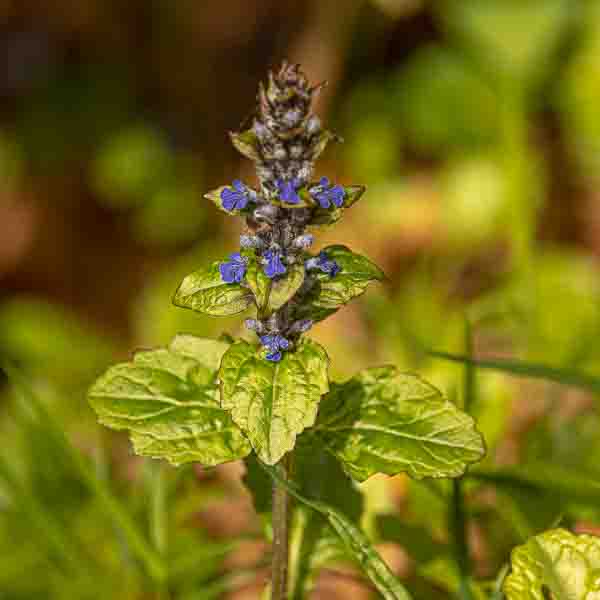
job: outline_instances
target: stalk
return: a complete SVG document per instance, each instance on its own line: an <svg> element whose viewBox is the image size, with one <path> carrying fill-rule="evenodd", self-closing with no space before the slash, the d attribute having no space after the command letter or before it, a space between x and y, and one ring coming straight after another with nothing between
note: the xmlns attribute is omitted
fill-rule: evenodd
<svg viewBox="0 0 600 600"><path fill-rule="evenodd" d="M290 497L285 487L280 483L274 480L273 485L272 508L273 541L272 560L272 583L271 600L286 600L287 596L289 533ZM288 454L280 463L283 472L288 480L290 461Z"/></svg>

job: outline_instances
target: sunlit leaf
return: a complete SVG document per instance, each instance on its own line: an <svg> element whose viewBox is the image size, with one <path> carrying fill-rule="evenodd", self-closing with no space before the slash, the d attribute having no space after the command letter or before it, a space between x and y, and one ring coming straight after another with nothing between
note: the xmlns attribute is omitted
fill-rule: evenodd
<svg viewBox="0 0 600 600"><path fill-rule="evenodd" d="M334 245L322 249L328 258L335 261L341 269L333 278L328 274L320 272L316 273L316 284L308 296L306 304L301 309L302 316L317 321L324 319L345 304L364 293L369 284L376 281L383 281L385 277L384 273L373 263L363 256L354 253L344 246L340 245Z"/></svg>
<svg viewBox="0 0 600 600"><path fill-rule="evenodd" d="M174 296L173 303L177 306L216 316L224 316L236 314L245 310L254 303L254 299L250 290L237 283L225 283L222 279L219 269L220 261L212 263L208 268L198 270L184 278Z"/></svg>
<svg viewBox="0 0 600 600"><path fill-rule="evenodd" d="M378 472L390 475L406 472L413 477L454 477L463 474L468 464L480 460L485 452L483 440L475 428L473 419L441 396L439 391L415 375L398 373L393 366L365 370L343 384L336 384L322 402L316 429L328 448L340 459L349 474L361 481Z"/></svg>
<svg viewBox="0 0 600 600"><path fill-rule="evenodd" d="M89 399L102 424L115 429L129 430L136 453L157 458L164 458L176 466L190 461L213 465L241 458L250 453L250 446L230 417L218 404L218 390L215 380L216 370L222 355L228 348L228 343L182 335L177 337L168 348L136 353L132 362L115 365L96 381L89 391Z"/></svg>
<svg viewBox="0 0 600 600"><path fill-rule="evenodd" d="M296 437L300 432L314 423L320 399L328 390L328 358L323 348L316 343L306 338L299 342L295 350L285 352L281 362L271 362L265 359L262 350L243 341L233 344L223 357L219 373L221 384L221 406L230 411L234 421L247 436L259 457L268 464L276 464L283 455L294 447Z"/></svg>
<svg viewBox="0 0 600 600"><path fill-rule="evenodd" d="M245 277L245 281L254 295L257 307L260 312L264 311L268 303L272 284L272 280L265 274L263 267L254 256L249 256Z"/></svg>
<svg viewBox="0 0 600 600"><path fill-rule="evenodd" d="M349 208L359 200L366 190L365 186L356 185L352 186L343 186L345 191L345 195L342 207L331 206L328 208L318 207L313 211L313 215L309 224L316 226L331 225L338 221L342 216L344 211Z"/></svg>
<svg viewBox="0 0 600 600"><path fill-rule="evenodd" d="M303 264L295 264L288 267L286 274L279 278L275 279L272 283L269 295L268 304L269 312L277 310L289 301L303 284L305 276L305 270Z"/></svg>
<svg viewBox="0 0 600 600"><path fill-rule="evenodd" d="M550 596L555 600L600 600L600 581L598 577L600 566L600 538L587 535L575 535L563 529L554 529L529 539L527 543L514 549L511 556L511 572L504 582L504 591L508 600L541 600Z"/></svg>

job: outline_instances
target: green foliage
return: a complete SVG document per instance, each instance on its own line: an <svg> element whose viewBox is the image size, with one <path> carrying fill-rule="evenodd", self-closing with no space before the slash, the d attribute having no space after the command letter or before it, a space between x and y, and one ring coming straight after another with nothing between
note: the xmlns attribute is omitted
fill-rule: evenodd
<svg viewBox="0 0 600 600"><path fill-rule="evenodd" d="M600 597L600 591L597 580L597 572L600 567L600 540L594 536L584 535L575 535L563 529L555 529L532 538L525 544L514 549L511 556L512 571L506 579L504 585L504 591L508 600L535 600L543 598L550 594L556 600L582 599L594 600Z"/></svg>
<svg viewBox="0 0 600 600"><path fill-rule="evenodd" d="M600 290L598 272L598 167L600 163L600 2L596 0L380 0L317 10L305 24L307 39L318 40L335 20L345 30L324 40L329 59L321 64L336 91L323 102L347 142L323 164L333 184L355 180L369 183L369 195L361 185L343 185L343 204L321 207L310 190L319 183L316 169L288 199L267 176L286 151L291 160L296 130L285 130L283 148L255 127L261 106L229 138L242 156L261 163L254 201L242 210L223 210L220 186L203 197L202 180L230 170L251 181L247 168L227 163L218 126L235 123L253 69L214 69L232 59L223 52L239 36L250 60L261 17L248 2L234 21L198 3L148 3L141 18L126 19L110 4L92 0L73 10L51 9L30 32L27 18L38 16L32 2L6 23L6 110L0 138L0 169L5 187L0 201L0 354L8 363L8 386L0 373L0 596L6 600L132 598L191 600L236 596L237 588L262 585L275 523L271 513L273 485L297 495L290 507L289 598L350 597L363 568L384 597L423 600L596 599L598 538L567 532L596 531L600 520L600 422L596 397L600 392ZM283 274L267 277L262 251L291 244L305 224L341 269L335 276L303 266L320 249L299 248ZM224 284L218 269L231 249L232 228L222 225L231 214L247 220L244 235L260 238L282 216L290 222L242 253L249 263L242 284ZM306 161L319 157L337 136L314 121L302 139ZM290 337L280 363L267 359L262 336L276 332ZM232 459L246 463L245 483L264 528L248 512L236 465L205 468ZM375 281L386 281L385 294L368 294L345 312L337 312ZM175 60L191 41L199 60L190 69ZM272 92L262 107L293 104L297 95ZM237 315L243 311L266 327L243 333ZM301 318L314 321L313 335L329 354L303 336ZM88 395L104 430L83 400L84 390L103 371ZM389 281L374 263L350 250L354 247L384 265ZM265 199L276 210L264 216L253 212ZM135 346L147 349L108 369ZM193 120L214 110L217 97L220 118ZM252 565L246 547L265 549ZM340 247L327 227L340 223ZM463 328L466 317L474 334L466 343ZM290 44L285 26L278 44ZM165 302L177 290L174 307Z"/></svg>
<svg viewBox="0 0 600 600"><path fill-rule="evenodd" d="M323 251L329 259L335 260L342 269L334 278L325 273L317 273L315 288L311 292L305 305L300 310L302 317L309 318L315 321L321 320L332 314L344 305L365 292L369 284L375 281L383 281L385 277L384 273L379 268L366 258L350 251L347 247L339 245L325 247Z"/></svg>
<svg viewBox="0 0 600 600"><path fill-rule="evenodd" d="M342 218L344 211L354 205L361 197L364 193L366 188L363 186L343 186L345 191L345 195L343 203L341 207L337 207L325 209L318 207L314 210L314 215L309 225L318 226L326 226L334 224Z"/></svg>
<svg viewBox="0 0 600 600"><path fill-rule="evenodd" d="M135 451L140 455L166 459L176 466L193 461L210 466L244 457L250 452L250 446L230 417L219 405L215 376L221 357L229 347L226 343L189 336L178 336L167 349L136 353L133 361L113 366L93 385L89 392L90 401L102 424L115 429L129 430Z"/></svg>
<svg viewBox="0 0 600 600"><path fill-rule="evenodd" d="M294 447L296 436L314 423L320 399L328 390L328 358L322 347L310 340L304 338L294 352L286 353L280 362L273 363L265 360L262 351L241 340L232 345L223 357L219 373L221 384L221 404L225 410L230 410L233 420L247 436L259 457L267 464L275 464Z"/></svg>
<svg viewBox="0 0 600 600"><path fill-rule="evenodd" d="M394 367L383 367L364 371L345 383L336 385L323 401L316 429L328 448L341 460L346 470L360 482L378 472L394 475L404 471L415 477L455 477L464 473L467 464L480 460L485 452L482 438L475 429L473 420L442 397L438 390L414 375L399 374Z"/></svg>
<svg viewBox="0 0 600 600"><path fill-rule="evenodd" d="M323 502L311 499L303 495L291 484L282 477L276 467L265 466L264 467L276 482L284 486L288 492L301 502L324 517L345 545L349 554L355 558L385 600L411 600L411 597L401 583L391 572L372 545L364 533L341 511Z"/></svg>
<svg viewBox="0 0 600 600"><path fill-rule="evenodd" d="M201 269L185 277L173 297L173 303L177 306L215 316L224 316L233 315L244 311L253 304L254 298L250 290L239 284L227 284L223 282L219 270L219 262L214 262L207 268Z"/></svg>
<svg viewBox="0 0 600 600"><path fill-rule="evenodd" d="M305 435L300 438L295 455L294 480L304 494L312 499L322 501L340 510L354 522L359 522L363 512L363 497L355 485L343 471L339 463L313 435ZM299 599L307 597L313 588L320 570L329 565L354 560L334 531L320 515L304 505L299 505L294 512L291 546L292 556L291 597ZM320 477L314 477L317 472Z"/></svg>

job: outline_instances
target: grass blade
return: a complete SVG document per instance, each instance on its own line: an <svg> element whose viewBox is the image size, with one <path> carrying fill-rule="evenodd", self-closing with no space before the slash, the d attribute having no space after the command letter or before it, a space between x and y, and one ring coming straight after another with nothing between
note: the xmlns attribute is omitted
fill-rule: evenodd
<svg viewBox="0 0 600 600"><path fill-rule="evenodd" d="M496 370L520 377L542 379L565 385L578 387L600 395L600 377L596 377L571 369L558 368L546 365L506 359L477 359L462 355L432 350L426 350L427 354L432 357L453 362L468 364L480 369Z"/></svg>
<svg viewBox="0 0 600 600"><path fill-rule="evenodd" d="M82 480L94 495L103 511L119 528L132 551L143 564L152 579L159 582L166 580L167 576L167 570L161 558L139 531L133 519L117 498L111 492L105 481L96 477L94 471L87 463L85 458L71 443L60 424L46 408L33 391L18 369L9 364L2 364L3 368L15 389L34 415L44 423L49 434L58 446L62 449Z"/></svg>

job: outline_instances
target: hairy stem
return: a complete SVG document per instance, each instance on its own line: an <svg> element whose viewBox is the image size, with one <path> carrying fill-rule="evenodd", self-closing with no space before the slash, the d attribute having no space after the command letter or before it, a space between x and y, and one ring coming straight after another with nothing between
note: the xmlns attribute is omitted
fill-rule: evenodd
<svg viewBox="0 0 600 600"><path fill-rule="evenodd" d="M279 483L274 481L273 486L272 518L273 532L272 577L272 585L271 600L287 600L287 594L289 533L289 513L290 499L286 488ZM290 456L286 455L280 463L287 480L290 470Z"/></svg>

